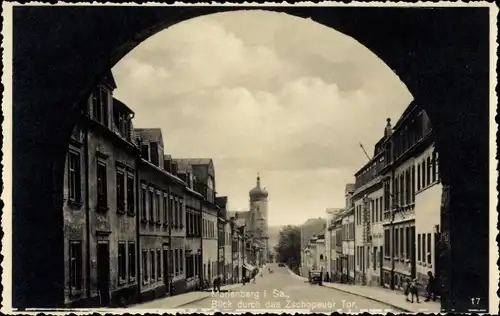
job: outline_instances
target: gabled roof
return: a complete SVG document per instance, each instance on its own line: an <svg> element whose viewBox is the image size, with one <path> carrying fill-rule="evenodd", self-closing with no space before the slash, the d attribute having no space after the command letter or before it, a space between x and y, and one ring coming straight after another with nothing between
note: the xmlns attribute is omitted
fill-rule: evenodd
<svg viewBox="0 0 500 316"><path fill-rule="evenodd" d="M213 160L210 158L177 158L172 160L177 164L178 168L178 170L188 170L189 168L194 169L193 167L198 166L200 166L204 168L206 167L208 171L208 174L213 174ZM193 172L199 176L195 171L193 169ZM199 179L199 180L204 181L203 179Z"/></svg>
<svg viewBox="0 0 500 316"><path fill-rule="evenodd" d="M162 148L163 146L163 139L162 135L161 128L136 128L135 131L136 135L141 139L141 142L148 142L146 143L152 142L156 142L160 144Z"/></svg>

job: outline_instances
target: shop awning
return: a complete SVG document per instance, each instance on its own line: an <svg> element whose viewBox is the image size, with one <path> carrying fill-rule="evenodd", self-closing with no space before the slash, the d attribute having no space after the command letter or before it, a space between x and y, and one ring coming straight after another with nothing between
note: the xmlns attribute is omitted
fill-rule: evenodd
<svg viewBox="0 0 500 316"><path fill-rule="evenodd" d="M246 262L244 264L243 262L243 267L250 271L254 271L256 268L250 264Z"/></svg>

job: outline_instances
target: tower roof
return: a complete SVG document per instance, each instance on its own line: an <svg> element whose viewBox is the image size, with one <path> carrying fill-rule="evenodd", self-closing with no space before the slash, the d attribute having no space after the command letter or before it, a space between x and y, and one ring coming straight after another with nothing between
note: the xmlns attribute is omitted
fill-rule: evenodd
<svg viewBox="0 0 500 316"><path fill-rule="evenodd" d="M257 176L257 182L256 187L254 187L251 191L250 189L249 195L251 200L256 200L263 199L268 197L268 193L265 189L261 188L260 177L259 173Z"/></svg>

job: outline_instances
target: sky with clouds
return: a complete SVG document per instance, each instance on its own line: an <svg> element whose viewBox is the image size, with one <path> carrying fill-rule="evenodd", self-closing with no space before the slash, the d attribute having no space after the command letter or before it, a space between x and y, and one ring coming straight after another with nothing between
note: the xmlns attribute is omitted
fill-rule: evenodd
<svg viewBox="0 0 500 316"><path fill-rule="evenodd" d="M354 173L368 161L358 143L363 144L371 156L374 144L382 137L387 117L397 120L412 98L404 84L380 59L354 39L310 20L279 13L263 11L238 11L200 17L177 24L147 39L121 60L113 69L118 88L114 95L135 111L134 127L161 127L164 140L165 152L179 158L191 157L214 158L218 195L228 195L231 210L244 210L248 208L248 191L255 186L256 174L260 172L262 183L269 192L269 225L302 224L307 218L325 216L325 208L344 206L344 184L354 181Z"/></svg>

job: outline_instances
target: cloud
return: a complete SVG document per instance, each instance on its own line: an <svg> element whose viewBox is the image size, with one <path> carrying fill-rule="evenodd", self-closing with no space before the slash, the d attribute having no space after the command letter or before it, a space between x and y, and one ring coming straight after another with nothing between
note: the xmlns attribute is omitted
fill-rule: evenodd
<svg viewBox="0 0 500 316"><path fill-rule="evenodd" d="M166 152L178 157L213 157L216 165L218 192L229 195L238 209L247 205L248 190L254 185L256 172L267 174L267 185L273 197L270 221L277 221L281 210L303 214L300 210L307 208L322 213L326 207L335 207L342 203L345 183L353 180L353 174L367 161L359 146L359 141L367 148L371 148L383 134L386 117L397 119L411 99L411 95L391 70L369 51L354 40L311 21L282 14L258 11L216 14L194 19L178 24L150 38L127 55L113 70L118 86L115 95L136 111L135 126L162 127ZM306 196L298 194L302 190Z"/></svg>

